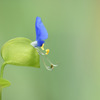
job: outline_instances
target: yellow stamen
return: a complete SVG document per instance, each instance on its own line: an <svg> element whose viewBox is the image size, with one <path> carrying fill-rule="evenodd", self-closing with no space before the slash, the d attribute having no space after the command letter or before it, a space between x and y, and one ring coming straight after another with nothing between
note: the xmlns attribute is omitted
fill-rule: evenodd
<svg viewBox="0 0 100 100"><path fill-rule="evenodd" d="M42 44L41 49L44 50L44 44Z"/></svg>
<svg viewBox="0 0 100 100"><path fill-rule="evenodd" d="M50 51L49 49L46 49L46 53L44 54L48 55Z"/></svg>

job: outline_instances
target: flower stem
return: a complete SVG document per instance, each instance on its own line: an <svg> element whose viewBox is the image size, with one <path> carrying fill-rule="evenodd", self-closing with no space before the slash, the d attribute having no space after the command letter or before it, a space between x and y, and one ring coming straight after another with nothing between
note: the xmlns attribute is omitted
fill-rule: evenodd
<svg viewBox="0 0 100 100"><path fill-rule="evenodd" d="M4 68L6 64L5 62L4 62L1 67L0 79L4 78L3 77ZM2 87L0 85L0 100L2 100Z"/></svg>
<svg viewBox="0 0 100 100"><path fill-rule="evenodd" d="M0 79L1 78L3 78L4 66L5 68L6 63L4 62L1 67Z"/></svg>
<svg viewBox="0 0 100 100"><path fill-rule="evenodd" d="M0 88L0 100L2 100L2 88Z"/></svg>

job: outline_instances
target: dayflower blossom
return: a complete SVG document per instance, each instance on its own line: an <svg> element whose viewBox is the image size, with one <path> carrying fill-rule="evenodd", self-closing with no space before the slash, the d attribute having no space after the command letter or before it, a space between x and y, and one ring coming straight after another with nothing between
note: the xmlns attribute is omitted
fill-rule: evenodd
<svg viewBox="0 0 100 100"><path fill-rule="evenodd" d="M50 50L48 49L44 50L47 52L45 53L43 53L39 48L40 46L43 51L44 49L44 45L45 41L48 37L48 33L43 23L42 22L41 18L40 17L36 17L35 27L36 33L36 40L30 44L37 49L38 53L42 56L44 56L51 65L49 66L47 66L44 60L44 58L42 58L45 66L48 70L52 70L53 68L57 66L57 65L52 64L50 60L45 56L48 55Z"/></svg>
<svg viewBox="0 0 100 100"><path fill-rule="evenodd" d="M40 17L36 17L35 30L36 28L36 41L32 42L32 45L35 47L41 47L45 41L43 40L46 40L48 38L48 34L46 29L42 22Z"/></svg>

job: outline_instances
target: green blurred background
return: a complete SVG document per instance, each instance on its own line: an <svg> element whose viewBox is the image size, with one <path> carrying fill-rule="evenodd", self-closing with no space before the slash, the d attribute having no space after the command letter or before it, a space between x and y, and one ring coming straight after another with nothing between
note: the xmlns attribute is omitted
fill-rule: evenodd
<svg viewBox="0 0 100 100"><path fill-rule="evenodd" d="M3 100L100 100L100 1L98 0L0 0L0 50L4 43L10 39L17 37L25 37L30 39L34 41L35 39L35 20L36 16L40 16L44 24L48 31L49 37L45 44L50 50L50 54L48 56L52 62L57 63L59 66L52 71L48 71L44 66L41 59L41 68L23 67L10 65L6 65L4 73L4 78L11 82L11 86L7 88L3 89ZM0 64L2 65L3 61L0 56Z"/></svg>

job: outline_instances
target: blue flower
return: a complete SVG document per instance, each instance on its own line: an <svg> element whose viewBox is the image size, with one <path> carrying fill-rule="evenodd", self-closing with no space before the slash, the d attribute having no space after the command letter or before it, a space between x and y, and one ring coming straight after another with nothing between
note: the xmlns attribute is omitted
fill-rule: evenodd
<svg viewBox="0 0 100 100"><path fill-rule="evenodd" d="M36 36L37 46L40 46L38 47L43 46L41 45L45 42L44 39L45 41L48 37L48 34L46 29L42 22L40 17L36 17L35 30L36 28Z"/></svg>
<svg viewBox="0 0 100 100"><path fill-rule="evenodd" d="M42 22L40 17L36 17L35 27L36 31L36 40L30 44L32 45L32 46L36 48L36 49L40 56L41 54L41 58L43 56L45 56L45 57L50 64L50 66L49 66L45 63L44 58L42 58L44 65L48 70L52 70L53 68L57 66L58 65L54 65L46 56L49 54L50 50L49 49L45 49L47 50L44 49L44 43L45 41L48 37L48 33L45 27ZM41 49L36 47L41 47L42 50L42 51L40 50ZM43 51L46 50L45 51L45 52L46 53L42 52Z"/></svg>
<svg viewBox="0 0 100 100"><path fill-rule="evenodd" d="M31 45L35 47L41 47L45 41L43 40L46 40L48 37L48 33L43 23L42 22L41 18L40 17L36 17L35 27L36 31L36 41L32 42Z"/></svg>

